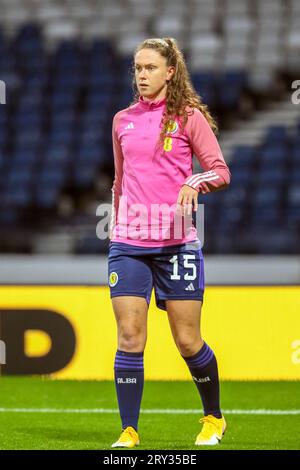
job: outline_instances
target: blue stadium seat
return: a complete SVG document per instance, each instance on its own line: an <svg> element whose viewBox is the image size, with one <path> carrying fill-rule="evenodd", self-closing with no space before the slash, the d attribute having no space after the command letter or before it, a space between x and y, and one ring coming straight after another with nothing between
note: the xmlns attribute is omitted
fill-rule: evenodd
<svg viewBox="0 0 300 470"><path fill-rule="evenodd" d="M93 94L97 92L106 92L112 96L112 98L114 97L114 93L116 88L116 85L112 76L107 74L107 75L102 76L98 74L95 73L90 75L86 77L86 83L89 89L89 94Z"/></svg>
<svg viewBox="0 0 300 470"><path fill-rule="evenodd" d="M74 133L72 129L69 125L64 126L63 124L60 128L56 129L52 129L48 137L49 138L48 145L53 146L65 145L68 146L72 144L74 137Z"/></svg>
<svg viewBox="0 0 300 470"><path fill-rule="evenodd" d="M46 70L43 70L32 73L25 78L24 77L24 81L28 87L38 89L44 89L47 85L49 80L48 77Z"/></svg>
<svg viewBox="0 0 300 470"><path fill-rule="evenodd" d="M27 186L23 185L19 187L16 187L13 186L10 188L7 187L2 193L1 199L3 204L7 205L5 206L23 207L23 208L27 206L31 203L32 198L31 189L29 185Z"/></svg>
<svg viewBox="0 0 300 470"><path fill-rule="evenodd" d="M70 160L71 156L68 146L64 144L58 145L54 145L49 143L49 145L46 150L45 159L45 164L50 164L52 163L56 165L59 164L65 164Z"/></svg>
<svg viewBox="0 0 300 470"><path fill-rule="evenodd" d="M237 226L240 225L246 214L245 209L243 205L234 205L232 206L228 206L220 208L219 216L215 224L218 232L225 229L238 230Z"/></svg>
<svg viewBox="0 0 300 470"><path fill-rule="evenodd" d="M255 163L256 155L256 148L252 146L246 145L239 145L234 148L231 158L231 165L238 166L248 167L253 165Z"/></svg>
<svg viewBox="0 0 300 470"><path fill-rule="evenodd" d="M298 184L296 183L288 188L288 204L292 206L298 206L300 212L300 181L299 179Z"/></svg>
<svg viewBox="0 0 300 470"><path fill-rule="evenodd" d="M56 78L56 85L61 88L74 89L78 88L82 85L83 81L83 78L80 73L80 69L76 70L76 69L69 71L69 73L64 73L66 72L59 74Z"/></svg>
<svg viewBox="0 0 300 470"><path fill-rule="evenodd" d="M262 204L251 208L250 222L253 226L262 225L262 224L267 225L273 226L280 223L282 219L282 214L281 207L279 203L275 204Z"/></svg>
<svg viewBox="0 0 300 470"><path fill-rule="evenodd" d="M300 215L299 206L294 206L288 205L286 211L286 219L288 226L296 227L300 229Z"/></svg>
<svg viewBox="0 0 300 470"><path fill-rule="evenodd" d="M11 208L4 208L6 209L0 208L0 226L3 228L11 228L16 229L20 221L21 217L21 215L20 210Z"/></svg>
<svg viewBox="0 0 300 470"><path fill-rule="evenodd" d="M247 190L245 187L244 181L239 181L239 186L231 187L230 185L229 187L222 195L220 199L220 203L222 207L223 208L246 204L249 197ZM238 177L235 174L234 177Z"/></svg>
<svg viewBox="0 0 300 470"><path fill-rule="evenodd" d="M298 145L294 145L291 150L291 157L294 162L299 162L300 165L300 146Z"/></svg>
<svg viewBox="0 0 300 470"><path fill-rule="evenodd" d="M77 165L74 170L73 177L73 181L75 185L79 188L84 188L91 187L95 177L96 166L94 162L87 164L84 162L85 163L81 165Z"/></svg>
<svg viewBox="0 0 300 470"><path fill-rule="evenodd" d="M95 162L96 164L100 163L103 159L103 153L99 147L90 145L91 146L83 146L79 148L78 157L77 155L77 160L81 161L83 165L84 163L85 162Z"/></svg>
<svg viewBox="0 0 300 470"><path fill-rule="evenodd" d="M265 227L260 230L255 230L254 235L254 242L256 250L258 254L296 254L299 250L299 238L297 235L297 233L291 230L286 230L286 228L276 227L271 228L267 231Z"/></svg>
<svg viewBox="0 0 300 470"><path fill-rule="evenodd" d="M217 234L214 238L213 245L213 253L216 254L231 254L235 252L236 251L236 247L235 236L236 232L229 227L224 230L224 229Z"/></svg>
<svg viewBox="0 0 300 470"><path fill-rule="evenodd" d="M73 67L79 67L81 63L81 51L78 40L67 40L59 43L56 50L55 50L53 58L56 66Z"/></svg>
<svg viewBox="0 0 300 470"><path fill-rule="evenodd" d="M21 95L18 104L18 108L19 114L23 109L23 111L28 110L35 108L40 108L41 105L43 101L43 94L41 90L39 89L33 89L30 87L24 87L23 92L24 90L24 94ZM25 107L27 106L28 108Z"/></svg>
<svg viewBox="0 0 300 470"><path fill-rule="evenodd" d="M96 108L89 108L91 109L86 109L86 111L81 115L82 123L82 127L88 129L93 125L99 128L99 132L101 130L101 126L107 121L107 115L105 111L100 109L97 110Z"/></svg>
<svg viewBox="0 0 300 470"><path fill-rule="evenodd" d="M6 159L5 154L3 150L0 150L0 167L3 167L6 162Z"/></svg>
<svg viewBox="0 0 300 470"><path fill-rule="evenodd" d="M7 143L7 134L5 129L2 129L2 131L0 131L0 151L4 149Z"/></svg>
<svg viewBox="0 0 300 470"><path fill-rule="evenodd" d="M215 107L217 98L216 93L216 76L215 72L211 71L201 72L193 72L191 75L191 79L194 86L196 90L200 95L205 103L210 107Z"/></svg>
<svg viewBox="0 0 300 470"><path fill-rule="evenodd" d="M39 185L36 189L34 196L34 202L37 207L45 209L55 209L56 207L60 192L60 188L56 185L57 186L49 186Z"/></svg>
<svg viewBox="0 0 300 470"><path fill-rule="evenodd" d="M16 141L16 147L20 149L32 150L36 149L39 145L41 145L42 140L42 136L41 132L37 129L29 132L23 131L21 129L21 131L17 133L15 143Z"/></svg>
<svg viewBox="0 0 300 470"><path fill-rule="evenodd" d="M89 45L88 51L90 52L91 57L95 58L98 57L112 57L114 54L114 50L112 46L111 42L109 39L101 38L102 39L98 38L92 41Z"/></svg>
<svg viewBox="0 0 300 470"><path fill-rule="evenodd" d="M47 166L41 169L41 170L37 176L38 185L41 186L45 185L47 187L56 187L61 188L64 184L66 180L66 174L65 169L64 167L55 165L56 166L47 167Z"/></svg>
<svg viewBox="0 0 300 470"><path fill-rule="evenodd" d="M253 192L252 197L252 203L253 207L260 206L265 204L272 205L272 204L276 204L280 201L281 197L281 195L278 187L272 186L268 186L270 187L262 187L258 188Z"/></svg>
<svg viewBox="0 0 300 470"><path fill-rule="evenodd" d="M294 184L299 183L300 179L300 163L299 166L292 168L290 172L288 173L288 177L289 183Z"/></svg>
<svg viewBox="0 0 300 470"><path fill-rule="evenodd" d="M94 92L94 93L89 94L87 98L87 108L90 109L96 107L103 107L111 105L111 104L113 100L113 94L109 93L98 92Z"/></svg>
<svg viewBox="0 0 300 470"><path fill-rule="evenodd" d="M246 86L246 76L244 71L238 70L233 70L222 73L218 76L219 104L226 109L230 109L233 110L237 108L240 100L241 95Z"/></svg>
<svg viewBox="0 0 300 470"><path fill-rule="evenodd" d="M7 107L2 105L0 107L0 127L6 127L8 122L8 114Z"/></svg>
<svg viewBox="0 0 300 470"><path fill-rule="evenodd" d="M277 146L272 145L265 147L259 154L259 158L262 162L276 165L287 160L287 156L288 156L286 147L281 146Z"/></svg>
<svg viewBox="0 0 300 470"><path fill-rule="evenodd" d="M44 118L42 112L38 112L31 109L29 111L29 109L25 112L20 112L16 115L15 120L15 125L17 129L19 129L24 132L34 132L38 129L39 130L41 129Z"/></svg>
<svg viewBox="0 0 300 470"><path fill-rule="evenodd" d="M230 166L231 178L231 182L232 188L236 186L245 185L245 186L252 182L254 178L255 173L250 169L246 167L241 167L233 166L234 165ZM229 190L231 189L229 186Z"/></svg>
<svg viewBox="0 0 300 470"><path fill-rule="evenodd" d="M16 167L32 167L38 160L38 155L37 151L33 150L25 150L19 149L21 150L16 150L13 156L12 160L12 164Z"/></svg>
<svg viewBox="0 0 300 470"><path fill-rule="evenodd" d="M281 145L279 144L284 144L286 143L288 139L288 135L287 128L283 125L273 125L275 126L270 126L267 130L264 137L264 142L267 143L271 143L272 145L276 144Z"/></svg>
<svg viewBox="0 0 300 470"><path fill-rule="evenodd" d="M279 167L274 167L267 165L269 166L263 167L262 166L257 176L256 177L257 180L259 185L281 185L285 182L287 177L287 173L283 168Z"/></svg>
<svg viewBox="0 0 300 470"><path fill-rule="evenodd" d="M56 115L52 116L52 119L50 125L50 133L52 133L67 132L72 131L76 121L74 113L70 112L68 113L62 113L62 116Z"/></svg>
<svg viewBox="0 0 300 470"><path fill-rule="evenodd" d="M260 226L256 225L254 226L248 227L243 231L239 232L239 236L236 239L236 248L238 253L259 254L293 254L298 252L299 248L299 239L295 231L289 231L279 226L270 226L262 225Z"/></svg>
<svg viewBox="0 0 300 470"><path fill-rule="evenodd" d="M77 99L77 97L75 93L69 93L63 92L62 94L61 89L59 92L55 92L53 96L52 95L51 105L52 111L55 116L57 112L69 110L67 111L72 111L75 107Z"/></svg>
<svg viewBox="0 0 300 470"><path fill-rule="evenodd" d="M10 187L15 187L28 186L33 180L35 175L34 174L31 170L31 168L11 168L7 175L6 176L6 181L5 186Z"/></svg>

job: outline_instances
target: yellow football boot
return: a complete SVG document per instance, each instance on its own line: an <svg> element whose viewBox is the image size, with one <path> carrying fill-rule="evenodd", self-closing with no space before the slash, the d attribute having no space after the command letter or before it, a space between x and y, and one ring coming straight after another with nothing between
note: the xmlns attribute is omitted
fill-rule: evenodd
<svg viewBox="0 0 300 470"><path fill-rule="evenodd" d="M112 448L117 447L121 447L132 448L139 445L140 443L138 434L133 427L128 427L124 430L123 430L118 441L111 445Z"/></svg>
<svg viewBox="0 0 300 470"><path fill-rule="evenodd" d="M226 422L224 417L220 418L217 418L212 415L208 415L198 421L203 424L202 430L198 435L196 439L195 445L217 445L221 440L225 432L226 428Z"/></svg>

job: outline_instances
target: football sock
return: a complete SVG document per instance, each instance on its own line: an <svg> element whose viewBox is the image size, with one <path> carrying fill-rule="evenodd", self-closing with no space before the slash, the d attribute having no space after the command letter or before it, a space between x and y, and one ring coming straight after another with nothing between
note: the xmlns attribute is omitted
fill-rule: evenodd
<svg viewBox="0 0 300 470"><path fill-rule="evenodd" d="M138 426L138 422L144 382L144 375L143 352L137 353L126 352L117 350L114 366L115 382L120 413L122 424L122 429L131 426L137 430Z"/></svg>
<svg viewBox="0 0 300 470"><path fill-rule="evenodd" d="M205 342L198 353L190 357L183 357L187 364L201 397L205 416L212 415L217 418L221 418L222 414L220 410L219 387L219 382L217 362L213 352Z"/></svg>

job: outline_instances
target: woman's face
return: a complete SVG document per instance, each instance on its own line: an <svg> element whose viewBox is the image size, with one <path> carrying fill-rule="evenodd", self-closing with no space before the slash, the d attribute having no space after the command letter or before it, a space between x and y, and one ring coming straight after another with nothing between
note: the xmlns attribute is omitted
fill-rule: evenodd
<svg viewBox="0 0 300 470"><path fill-rule="evenodd" d="M160 99L165 97L167 88L166 81L170 79L174 73L175 68L166 64L166 58L162 57L160 53L153 49L141 49L135 56L135 77L138 90L140 95L148 99Z"/></svg>

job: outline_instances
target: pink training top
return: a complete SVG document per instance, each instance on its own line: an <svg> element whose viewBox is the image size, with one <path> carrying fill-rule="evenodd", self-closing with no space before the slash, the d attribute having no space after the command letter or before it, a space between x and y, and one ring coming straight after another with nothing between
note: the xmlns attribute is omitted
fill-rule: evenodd
<svg viewBox="0 0 300 470"><path fill-rule="evenodd" d="M145 101L142 96L137 103L119 112L114 116L112 133L115 171L115 177L112 189L113 195L113 213L111 221L111 240L139 246L156 247L185 243L197 239L197 230L192 224L182 233L175 227L177 198L182 185L187 184L204 194L224 188L230 183L230 173L222 155L218 142L206 119L198 109L187 108L189 116L183 134L179 128L179 123L177 119L171 122L163 146L158 146L159 137L162 127L161 121L166 102L166 98L156 101ZM205 172L192 175L192 157L194 153ZM184 217L180 216L180 227Z"/></svg>

